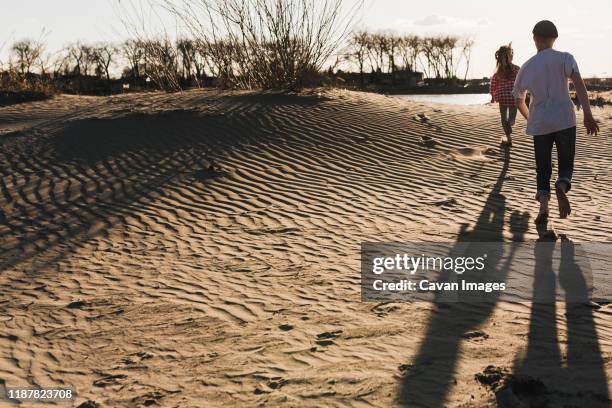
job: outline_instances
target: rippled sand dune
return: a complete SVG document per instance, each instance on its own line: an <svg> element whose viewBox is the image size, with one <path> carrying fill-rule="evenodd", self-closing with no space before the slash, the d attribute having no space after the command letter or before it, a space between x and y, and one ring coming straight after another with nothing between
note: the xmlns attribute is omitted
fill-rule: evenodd
<svg viewBox="0 0 612 408"><path fill-rule="evenodd" d="M454 241L470 239L536 241L532 145L519 119L510 156L498 147L501 130L496 106L470 107L420 104L391 97L344 91L292 95L195 91L181 94L137 94L103 98L60 96L52 100L0 108L0 386L74 387L78 393L73 405L106 407L339 406L481 407L486 406L608 406L612 373L612 305L596 308L504 303L488 306L437 306L426 303L360 303L359 249L361 241ZM609 241L612 237L611 108L594 109L603 131L593 138L579 128L572 217L568 220L553 219L552 229L574 241Z"/></svg>

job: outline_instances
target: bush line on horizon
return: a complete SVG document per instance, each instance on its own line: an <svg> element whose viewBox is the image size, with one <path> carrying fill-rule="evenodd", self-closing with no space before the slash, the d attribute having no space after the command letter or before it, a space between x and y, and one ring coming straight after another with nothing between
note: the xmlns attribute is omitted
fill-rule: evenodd
<svg viewBox="0 0 612 408"><path fill-rule="evenodd" d="M366 66L373 72L415 71L420 65L429 76L450 78L456 76L461 57L469 64L469 54L473 41L455 36L433 37L399 36L389 33L349 32L359 2L347 9L343 8L343 0L183 0L181 7L168 0L158 2L144 1L152 8L159 3L187 28L174 42L166 32L151 34L143 13L143 0L124 1L121 11L124 24L132 38L120 44L101 42L90 44L75 42L54 53L46 51L42 40L25 39L15 42L10 49L10 58L3 66L2 89L20 89L54 83L59 78L91 77L110 82L112 69L120 66L121 78L133 80L147 78L159 89L177 91L187 87L210 85L213 77L217 86L223 88L299 89L304 87L321 85L325 77L322 67L329 63L329 72L347 62L355 62L362 77Z"/></svg>
<svg viewBox="0 0 612 408"><path fill-rule="evenodd" d="M19 40L11 46L8 62L0 66L2 79L0 86L2 90L50 89L53 82L59 78L93 77L101 81L111 81L114 68L120 67L120 78L131 80L149 77L159 89L174 91L189 87L199 87L211 84L212 78L217 78L217 85L222 88L298 88L305 85L321 85L321 65L311 65L301 57L287 68L281 64L272 69L276 62L267 61L265 68L257 69L257 64L247 63L253 67L247 75L231 68L234 64L232 50L236 47L224 40L213 43L185 38L180 38L173 42L166 38L153 39L131 39L118 44L103 42L92 44L75 42L54 53L46 52L43 41L28 39ZM333 72L334 67L341 73L341 64L345 62L354 63L357 67L363 86L366 69L374 73L393 73L403 70L413 72L424 62L419 60L419 54L429 56L428 65L434 68L425 71L436 72L436 77L451 78L456 77L456 64L452 56L439 52L424 53L421 48L415 49L412 41L421 39L415 36L403 38L411 41L396 40L385 35L360 32L352 35L348 46L341 50L340 57L328 68ZM282 59L286 61L292 61L291 57Z"/></svg>
<svg viewBox="0 0 612 408"><path fill-rule="evenodd" d="M361 86L365 85L364 75L368 70L373 73L389 73L393 77L397 71L416 72L420 70L430 78L443 79L458 79L461 62L465 65L463 81L466 81L469 70L472 49L474 42L471 38L454 35L422 36L411 34L401 35L391 32L372 32L364 30L360 30L353 33L343 55L344 59L355 65L360 75Z"/></svg>
<svg viewBox="0 0 612 408"><path fill-rule="evenodd" d="M395 87L396 72L423 73L433 82L437 79L446 84L466 83L474 41L468 37L452 35L422 36L350 29L361 0L346 8L343 0L183 0L178 5L170 0L125 0L119 9L123 23L131 38L119 44L107 42L88 43L75 42L56 52L46 51L43 39L25 39L14 42L9 49L9 60L0 62L0 93L28 92L48 94L58 91L81 93L111 93L126 82L134 89L160 89L172 92L192 87L215 86L222 88L298 90L302 88L330 84L365 87L365 74L369 71L369 84L387 82ZM160 6L182 24L183 29L173 41L166 31L152 33L150 22L145 19L144 6L152 10ZM111 73L119 71L121 81L114 80ZM83 85L86 79L94 83L88 87ZM349 74L357 69L357 76ZM459 79L461 65L463 78Z"/></svg>

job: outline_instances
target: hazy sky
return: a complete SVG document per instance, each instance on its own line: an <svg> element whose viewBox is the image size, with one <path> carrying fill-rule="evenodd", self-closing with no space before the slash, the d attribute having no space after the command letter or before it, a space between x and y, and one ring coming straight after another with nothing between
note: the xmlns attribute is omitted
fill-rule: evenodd
<svg viewBox="0 0 612 408"><path fill-rule="evenodd" d="M391 30L403 33L430 34L456 34L472 36L475 40L470 77L489 76L494 66L493 55L499 45L512 41L515 51L515 62L520 64L535 53L531 38L531 29L537 20L550 19L556 23L560 34L556 48L574 53L583 75L612 76L612 54L609 43L612 39L612 1L608 0L518 0L510 1L488 0L465 0L461 1L443 0L414 1L400 0L367 0L360 15L359 26L376 30ZM119 40L125 37L120 19L114 6L119 0L30 0L12 1L2 0L3 4L0 16L0 47L5 43L1 56L5 58L9 42L26 37L38 38L44 29L47 33L45 38L50 48L57 49L67 43L77 40L88 41Z"/></svg>

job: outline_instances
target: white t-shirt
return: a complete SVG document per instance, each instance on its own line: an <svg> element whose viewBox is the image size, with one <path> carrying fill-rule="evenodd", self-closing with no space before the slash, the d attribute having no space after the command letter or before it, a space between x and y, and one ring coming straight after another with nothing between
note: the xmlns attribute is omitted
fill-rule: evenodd
<svg viewBox="0 0 612 408"><path fill-rule="evenodd" d="M575 72L579 72L577 64L574 58L571 54L550 48L540 51L531 58L520 68L515 81L513 91L514 98L524 98L528 90L531 96L531 102L529 108L529 116L526 133L530 135L541 135L551 133L576 126L576 117L574 105L569 95L568 78Z"/></svg>

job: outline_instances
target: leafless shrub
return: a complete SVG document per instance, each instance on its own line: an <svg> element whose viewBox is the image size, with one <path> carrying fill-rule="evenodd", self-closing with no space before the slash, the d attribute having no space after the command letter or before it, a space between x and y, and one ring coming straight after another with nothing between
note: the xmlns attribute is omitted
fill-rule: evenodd
<svg viewBox="0 0 612 408"><path fill-rule="evenodd" d="M169 92L180 91L181 87L178 69L179 65L179 57L176 49L163 21L158 13L159 9L155 0L129 0L117 3L118 7L117 14L120 15L125 28L132 39L122 44L122 51L129 61L132 77L145 76L159 88ZM155 26L163 27L156 31Z"/></svg>
<svg viewBox="0 0 612 408"><path fill-rule="evenodd" d="M144 56L146 69L146 73L157 86L162 89L168 91L180 91L181 89L178 72L178 63L177 52L172 43L168 38L161 38L149 40L141 41L144 52Z"/></svg>
<svg viewBox="0 0 612 408"><path fill-rule="evenodd" d="M339 47L348 34L358 3L347 10L343 6L343 0L185 0L178 6L171 0L161 0L164 5L185 24L201 51L205 51L207 63L217 75L221 85L244 88L274 88L295 89L309 85L325 64Z"/></svg>
<svg viewBox="0 0 612 408"><path fill-rule="evenodd" d="M229 88L235 85L234 62L236 58L236 48L228 41L220 40L215 42L199 41L198 46L206 68L210 71L211 75L217 78L217 85L222 88Z"/></svg>
<svg viewBox="0 0 612 408"><path fill-rule="evenodd" d="M53 86L45 75L46 57L44 44L42 40L25 39L14 42L9 49L10 52L8 62L0 66L0 104L24 101L28 100L43 99L51 96L56 92ZM40 69L39 73L35 72L36 68ZM0 48L4 47L3 43Z"/></svg>

